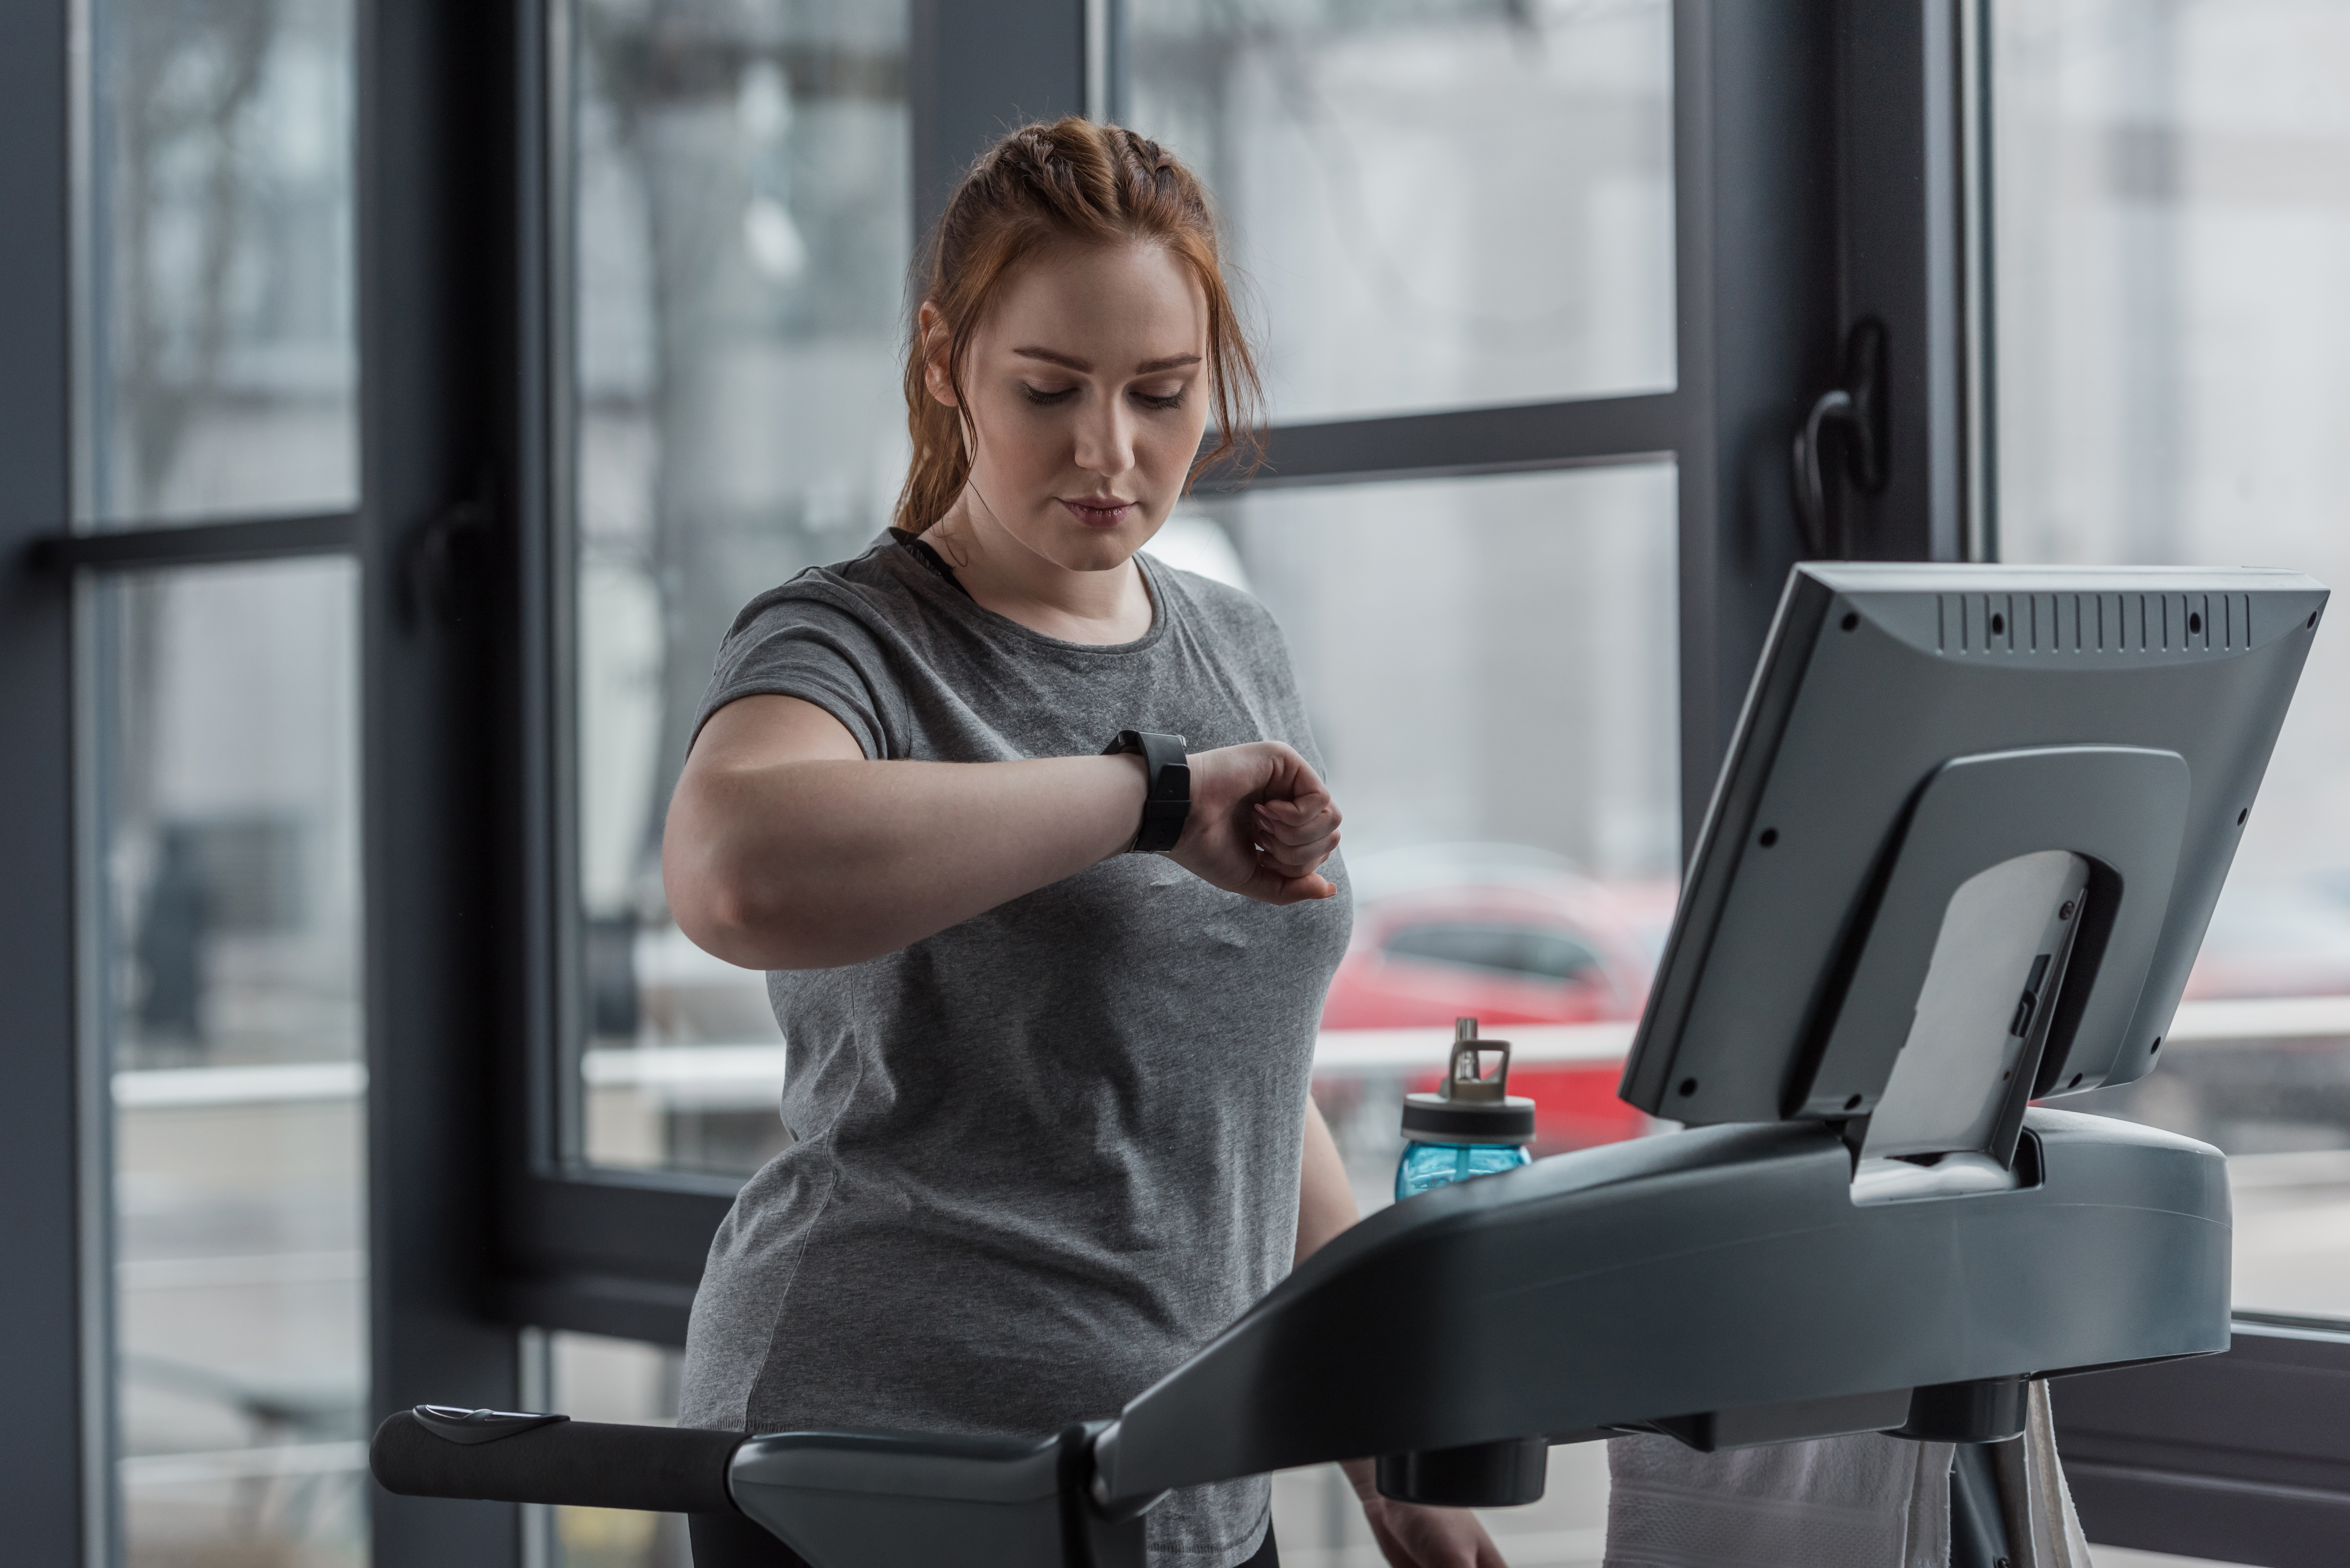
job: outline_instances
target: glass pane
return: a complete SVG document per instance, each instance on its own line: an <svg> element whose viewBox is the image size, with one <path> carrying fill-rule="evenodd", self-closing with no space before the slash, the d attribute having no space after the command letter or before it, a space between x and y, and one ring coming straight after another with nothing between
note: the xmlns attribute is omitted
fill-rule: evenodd
<svg viewBox="0 0 2350 1568"><path fill-rule="evenodd" d="M90 595L94 670L100 1042L111 1068L117 1487L126 1563L250 1563L340 1568L366 1561L367 1262L364 1070L361 1053L356 569L347 560L184 570L110 579Z"/></svg>
<svg viewBox="0 0 2350 1568"><path fill-rule="evenodd" d="M631 1424L675 1425L682 1354L666 1347L589 1334L559 1332L547 1335L552 1408L581 1420ZM549 1568L692 1568L684 1515L567 1506L554 1509Z"/></svg>
<svg viewBox="0 0 2350 1568"><path fill-rule="evenodd" d="M1270 406L1281 421L1670 389L1676 380L1671 9L1666 0L1130 0L1131 124L1177 151L1215 190L1265 330Z"/></svg>
<svg viewBox="0 0 2350 1568"><path fill-rule="evenodd" d="M905 5L806 5L763 0L702 9L690 29L641 0L578 0L573 17L577 516L577 742L585 1115L577 1151L598 1164L747 1173L780 1147L781 1044L759 977L702 955L669 921L658 872L659 827L718 643L743 602L806 566L855 556L886 523L908 460L899 370L901 293L910 254L910 119L905 97Z"/></svg>
<svg viewBox="0 0 2350 1568"><path fill-rule="evenodd" d="M99 526L197 521L216 514L345 510L356 504L351 0L91 0L90 183L85 194L88 441L85 521Z"/></svg>
<svg viewBox="0 0 2350 1568"><path fill-rule="evenodd" d="M2338 178L2350 147L2350 11L2305 0L2237 0L2223 6L2118 0L2000 0L1995 11L2001 540L2007 560L2279 565L2350 586L2350 529L2340 486L2339 432L2350 414L2350 308L2337 282L2350 261L2350 215ZM2246 1308L2350 1315L2350 821L2341 811L2341 781L2350 774L2350 644L2320 635L2158 1073L2135 1086L2063 1102L2138 1117L2214 1141L2230 1153L2236 1190L2236 1300Z"/></svg>
<svg viewBox="0 0 2350 1568"><path fill-rule="evenodd" d="M1282 624L1346 822L1346 857L1357 902L1354 940L1326 1000L1315 1083L1366 1211L1391 1202L1403 1093L1435 1088L1455 1017L1471 1014L1513 1045L1512 1089L1536 1099L1538 1154L1640 1135L1649 1124L1614 1092L1676 898L1679 856L1676 471L1669 463L1526 475L1277 491L1198 503L1171 521L1152 548L1197 571L1215 566L1260 597Z"/></svg>

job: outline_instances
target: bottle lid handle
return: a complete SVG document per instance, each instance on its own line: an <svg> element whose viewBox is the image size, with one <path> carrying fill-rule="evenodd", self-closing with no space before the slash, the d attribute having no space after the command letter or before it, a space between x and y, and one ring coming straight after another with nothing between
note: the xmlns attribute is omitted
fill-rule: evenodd
<svg viewBox="0 0 2350 1568"><path fill-rule="evenodd" d="M1456 1033L1443 1089L1444 1098L1461 1103L1499 1103L1506 1098L1511 1044L1505 1040L1481 1040L1478 1036L1478 1020L1473 1017L1456 1018ZM1498 1052L1501 1062L1489 1077L1481 1071L1482 1054Z"/></svg>

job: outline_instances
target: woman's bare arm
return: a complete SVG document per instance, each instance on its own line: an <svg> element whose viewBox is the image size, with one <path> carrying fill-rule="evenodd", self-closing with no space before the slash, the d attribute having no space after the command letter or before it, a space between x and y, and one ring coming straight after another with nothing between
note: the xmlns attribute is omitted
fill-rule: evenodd
<svg viewBox="0 0 2350 1568"><path fill-rule="evenodd" d="M992 763L868 762L847 730L821 708L793 697L760 696L734 701L711 717L696 741L671 803L662 844L664 880L672 913L689 938L719 958L753 969L811 969L855 963L898 949L1121 852L1137 832L1146 782L1140 758L1085 756ZM1192 809L1182 837L1169 857L1214 885L1277 905L1332 896L1336 887L1314 872L1337 844L1338 813L1315 772L1288 746L1266 742L1191 753Z"/></svg>
<svg viewBox="0 0 2350 1568"><path fill-rule="evenodd" d="M1337 1146L1317 1105L1309 1098L1305 1112L1295 1262L1300 1262L1358 1220L1359 1213Z"/></svg>

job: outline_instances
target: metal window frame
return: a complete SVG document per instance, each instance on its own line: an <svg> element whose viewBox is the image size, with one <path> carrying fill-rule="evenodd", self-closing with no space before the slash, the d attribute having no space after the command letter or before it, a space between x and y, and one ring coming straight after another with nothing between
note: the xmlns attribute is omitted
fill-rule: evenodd
<svg viewBox="0 0 2350 1568"><path fill-rule="evenodd" d="M79 1563L98 1521L85 1516L84 1469L107 1452L101 1403L91 1385L82 1330L92 1260L81 1233L86 1184L76 1033L72 597L69 581L33 559L39 541L69 529L73 492L70 382L73 21L68 4L12 6L0 32L0 184L13 218L0 228L0 863L9 869L0 909L0 994L8 997L7 1044L0 1050L0 1230L10 1261L0 1272L0 1322L8 1324L7 1354L0 1358L0 1402L16 1424L0 1483L11 1552L28 1562Z"/></svg>
<svg viewBox="0 0 2350 1568"><path fill-rule="evenodd" d="M372 1404L377 1417L431 1398L512 1407L523 1382L519 1338L493 1293L510 1236L497 1195L512 1180L528 1142L528 1041L546 940L526 886L535 872L533 783L545 749L529 680L543 596L525 588L546 519L538 140L542 7L463 0L359 0L358 125L364 696ZM375 1491L370 1520L380 1564L511 1565L524 1546L519 1509L500 1504L459 1510Z"/></svg>
<svg viewBox="0 0 2350 1568"><path fill-rule="evenodd" d="M2350 1537L2350 1327L2334 1323L2240 1312L2230 1349L2225 1355L2064 1379L2051 1393L2069 1485L2091 1541L2274 1568L2334 1568Z"/></svg>
<svg viewBox="0 0 2350 1568"><path fill-rule="evenodd" d="M0 852L16 894L0 910L0 971L20 1049L0 1054L0 1229L13 1245L0 1304L13 1334L0 1384L18 1418L60 1440L18 1446L0 1477L14 1545L42 1561L83 1562L93 1539L83 1472L106 1456L85 1330L94 1232L78 1229L96 1169L75 1063L73 584L95 572L292 555L356 553L362 568L374 1401L380 1411L429 1397L508 1404L522 1389L517 1324L675 1343L731 1182L568 1168L555 1142L567 986L565 763L562 340L555 323L565 194L549 140L563 102L543 0L359 0L362 497L356 514L74 535L71 397L72 1L39 0L0 23L0 182L19 218L0 238ZM1876 498L1836 487L1873 556L1938 559L1991 553L1988 352L1979 0L1674 0L1677 386L1664 393L1288 425L1274 431L1266 486L1515 472L1671 456L1679 465L1683 824L1692 835L1796 540L1785 456L1795 419L1838 372L1843 332L1864 314L1886 320L1894 346L1894 483ZM2280 1565L2328 1561L2350 1511L2350 1428L2305 1413L2350 1373L2350 1333L2246 1317L2229 1356L2074 1380L2057 1397L2077 1495L2095 1537ZM1008 119L1125 101L1123 12L1083 0L915 0L911 59L919 215L932 212L960 164ZM377 1495L378 1563L515 1564L525 1551L515 1510L431 1506Z"/></svg>

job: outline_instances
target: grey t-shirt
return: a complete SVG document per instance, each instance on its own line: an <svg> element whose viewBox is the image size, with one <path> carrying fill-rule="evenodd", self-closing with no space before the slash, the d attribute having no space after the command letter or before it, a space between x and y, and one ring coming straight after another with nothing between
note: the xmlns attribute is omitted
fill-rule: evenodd
<svg viewBox="0 0 2350 1568"><path fill-rule="evenodd" d="M838 969L771 972L768 990L790 1054L781 1113L795 1141L747 1183L713 1241L689 1331L681 1416L686 1424L758 1432L824 1426L1043 1436L1075 1419L1105 1417L1206 1343L1287 1272L1294 1248L1302 1127L1318 1012L1350 930L1351 900L1340 898L1277 909L1214 888L1159 856L1118 856L888 955ZM1320 766L1277 626L1248 595L1140 556L1155 618L1140 640L1107 648L1060 642L986 610L887 535L858 559L805 572L746 607L723 643L702 714L753 693L798 696L832 712L872 758L976 762L1097 753L1123 727L1180 733L1195 751L1260 740L1286 741ZM1262 1543L1270 1488L1255 1478L1178 1493L1149 1516L1153 1563L1231 1568Z"/></svg>

